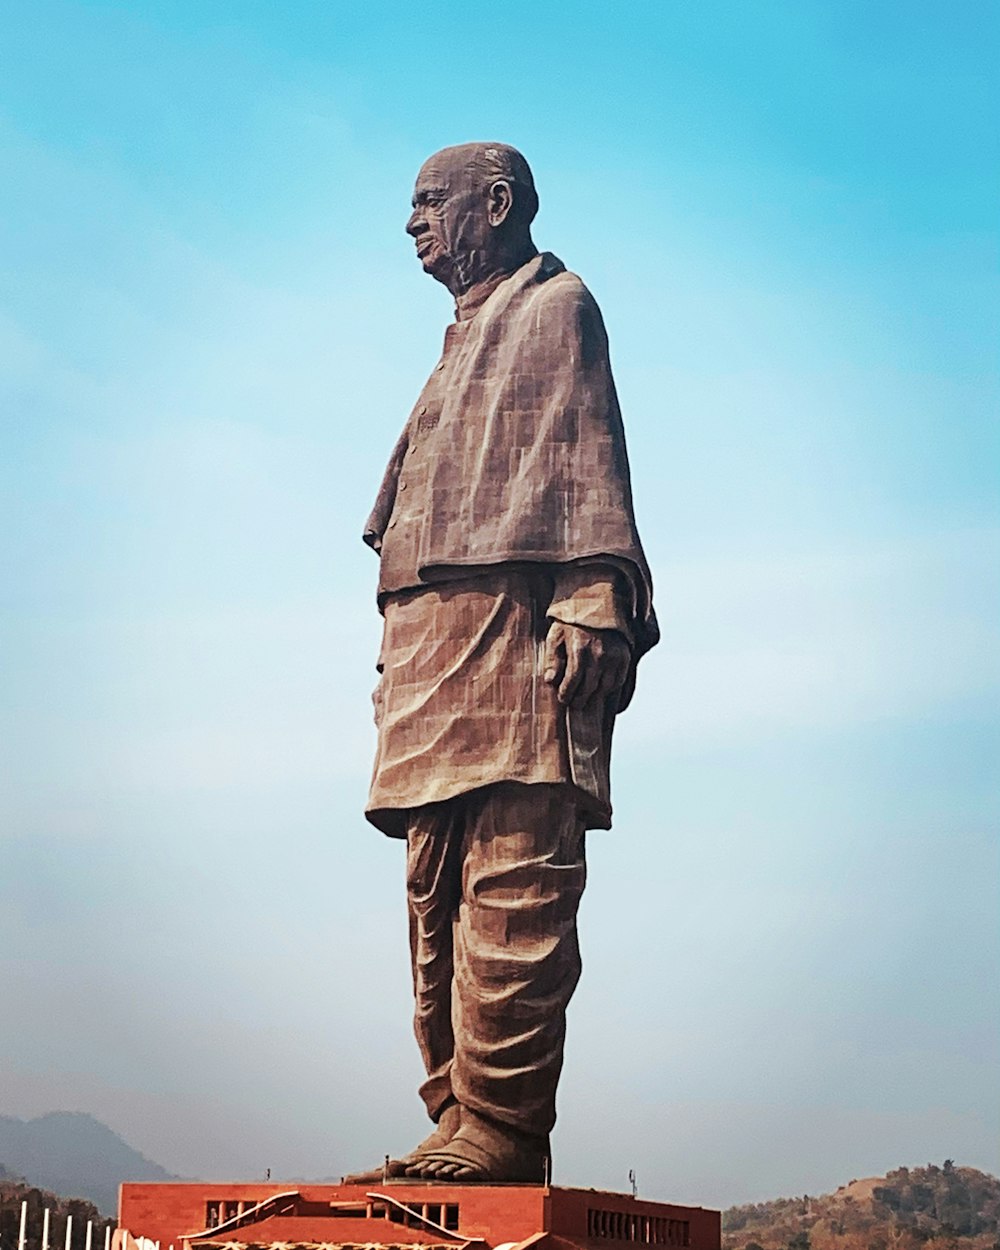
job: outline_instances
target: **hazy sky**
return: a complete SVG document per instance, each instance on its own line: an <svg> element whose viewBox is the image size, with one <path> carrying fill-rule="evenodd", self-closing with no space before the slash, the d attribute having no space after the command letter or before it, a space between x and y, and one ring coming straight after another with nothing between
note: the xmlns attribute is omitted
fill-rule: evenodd
<svg viewBox="0 0 1000 1250"><path fill-rule="evenodd" d="M168 1168L189 1176L336 1175L410 1146L424 1131L410 1015L401 850L362 820L373 739L369 701L378 636L374 559L358 538L389 449L437 353L451 312L447 293L422 275L403 230L415 170L440 145L482 138L518 144L533 164L542 202L535 237L588 282L605 314L630 443L639 521L655 576L663 635L616 737L615 830L590 836L591 875L581 919L585 974L572 1006L554 1150L558 1182L623 1188L633 1167L645 1196L712 1204L829 1189L854 1177L942 1158L998 1170L998 508L995 75L1000 8L987 0L678 0L502 4L238 0L87 3L8 3L0 16L2 565L0 1113L90 1110Z"/></svg>

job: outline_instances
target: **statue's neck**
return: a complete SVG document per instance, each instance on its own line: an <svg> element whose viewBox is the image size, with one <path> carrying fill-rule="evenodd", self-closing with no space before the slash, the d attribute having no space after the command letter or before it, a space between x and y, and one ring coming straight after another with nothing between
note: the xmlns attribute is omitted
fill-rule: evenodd
<svg viewBox="0 0 1000 1250"><path fill-rule="evenodd" d="M455 303L455 321L462 322L471 319L476 314L500 283L511 275L507 272L499 272L485 279L478 282L462 293L456 296Z"/></svg>
<svg viewBox="0 0 1000 1250"><path fill-rule="evenodd" d="M484 303L498 286L537 254L537 249L531 248L503 260L487 275L478 279L467 288L455 294L456 320L460 322L468 320L475 316Z"/></svg>

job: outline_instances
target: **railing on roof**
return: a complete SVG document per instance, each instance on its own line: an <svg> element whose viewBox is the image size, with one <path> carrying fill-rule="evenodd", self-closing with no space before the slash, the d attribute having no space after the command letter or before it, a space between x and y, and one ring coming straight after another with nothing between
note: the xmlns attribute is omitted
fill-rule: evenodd
<svg viewBox="0 0 1000 1250"><path fill-rule="evenodd" d="M248 1223L255 1223L272 1215L285 1213L300 1196L300 1191L285 1191L270 1196L215 1225L191 1234L182 1235L184 1241L197 1241L224 1232L228 1232Z"/></svg>
<svg viewBox="0 0 1000 1250"><path fill-rule="evenodd" d="M366 1198L383 1202L414 1220L418 1222L416 1226L443 1235L449 1240L463 1245L480 1244L484 1243L484 1239L479 1237L470 1237L456 1230L448 1229L443 1225L432 1220L419 1209L408 1205L384 1193L368 1192Z"/></svg>

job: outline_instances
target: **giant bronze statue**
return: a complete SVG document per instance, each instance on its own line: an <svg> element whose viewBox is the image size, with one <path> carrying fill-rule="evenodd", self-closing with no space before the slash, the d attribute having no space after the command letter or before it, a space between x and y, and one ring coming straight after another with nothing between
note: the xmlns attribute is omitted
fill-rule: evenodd
<svg viewBox="0 0 1000 1250"><path fill-rule="evenodd" d="M419 171L407 228L425 272L447 286L456 303L442 352L393 451L363 538L380 556L378 600L385 624L375 702L379 741L366 816L377 828L407 842L407 884L416 1035L428 1076L420 1091L435 1129L411 1154L389 1162L390 1175L444 1180L537 1182L546 1177L568 1004L581 972L575 917L585 882L585 830L610 828L609 760L614 720L632 698L637 661L657 640L649 570L636 532L623 430L600 312L588 290L553 254L537 252L530 235L538 197L524 156L507 145L480 143L444 149Z"/></svg>

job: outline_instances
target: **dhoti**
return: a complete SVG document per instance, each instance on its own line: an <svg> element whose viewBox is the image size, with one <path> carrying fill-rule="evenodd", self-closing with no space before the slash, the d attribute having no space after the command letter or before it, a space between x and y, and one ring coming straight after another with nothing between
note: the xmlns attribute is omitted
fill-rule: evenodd
<svg viewBox="0 0 1000 1250"><path fill-rule="evenodd" d="M432 1120L452 1098L482 1115L534 1136L547 1137L555 1121L555 1092L562 1065L566 1008L581 973L575 914L585 885L584 824L571 788L565 785L504 782L407 812L407 879L416 1035L428 1076L420 1091Z"/></svg>
<svg viewBox="0 0 1000 1250"><path fill-rule="evenodd" d="M406 812L498 782L565 783L573 792L588 828L610 828L611 812L608 775L614 712L606 701L569 713L544 678L543 650L553 592L553 579L543 568L501 568L477 576L389 596L384 605L384 631L375 701L378 743L366 813L369 820L390 836L405 836ZM609 606L597 627L615 626L614 597L610 590L605 596ZM591 623L578 605L578 616L562 613L558 619Z"/></svg>

